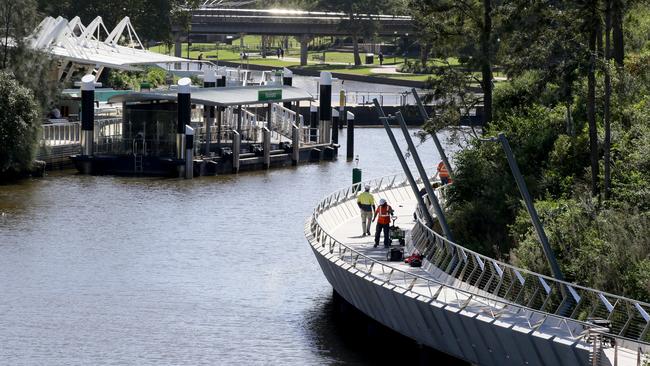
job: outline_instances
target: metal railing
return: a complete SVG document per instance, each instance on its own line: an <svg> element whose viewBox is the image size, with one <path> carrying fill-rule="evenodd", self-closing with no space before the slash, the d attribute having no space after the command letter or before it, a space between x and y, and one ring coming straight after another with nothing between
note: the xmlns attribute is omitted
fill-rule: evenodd
<svg viewBox="0 0 650 366"><path fill-rule="evenodd" d="M474 291L478 290L526 307L586 322L602 318L610 323L609 334L627 339L646 343L650 343L650 304L567 282L520 268L511 265L480 254L448 240L438 233L428 227L420 216L412 231L413 241L416 248L447 277L456 278L458 284Z"/></svg>
<svg viewBox="0 0 650 366"><path fill-rule="evenodd" d="M261 133L260 131L263 126L257 120L255 114L242 108L242 114L241 127L239 131L242 136L242 141L261 142ZM222 127L225 130L237 130L238 126L238 116L235 108L229 107L224 112Z"/></svg>
<svg viewBox="0 0 650 366"><path fill-rule="evenodd" d="M306 233L312 242L370 275L390 273L388 278L379 278L396 286L410 290L419 285L427 291L417 293L430 299L449 303L448 292L457 293L451 303L465 307L474 302L484 304L483 313L496 319L508 313L525 313L530 328L535 330L546 325L561 329L574 339L584 338L587 329L593 328L592 319L601 318L609 320L612 326L608 330L608 335L643 348L648 347L648 304L566 282L557 281L546 276L519 268L476 253L446 239L425 225L419 211L417 221L411 232L414 247L425 256L425 268L432 277L424 277L402 271L382 262L368 257L339 241L326 230L320 220L328 220L323 214L330 209L333 217L328 219L340 223L359 214L354 205L348 207L365 184L374 187L372 191L394 196L393 201L403 201L406 194L407 199L413 199L413 193L405 179L398 176L390 176L357 184L329 195L319 203L306 225ZM567 296L562 296L562 285L566 290Z"/></svg>
<svg viewBox="0 0 650 366"><path fill-rule="evenodd" d="M588 330L585 337L591 348L589 366L616 366L620 365L633 366L645 366L650 365L650 355L648 349L637 344L630 344L625 340L607 333L610 331L607 327L595 327Z"/></svg>
<svg viewBox="0 0 650 366"><path fill-rule="evenodd" d="M56 123L42 124L42 136L41 141L44 146L49 146L75 145L80 144L81 126L81 122L58 122Z"/></svg>
<svg viewBox="0 0 650 366"><path fill-rule="evenodd" d="M364 105L372 106L373 102L373 99L378 99L380 106L400 106L417 105L416 100L410 91L400 92L389 92L367 91L346 91L345 96L345 102L347 106ZM332 101L339 101L339 94L332 94ZM321 97L317 92L314 97L317 101Z"/></svg>
<svg viewBox="0 0 650 366"><path fill-rule="evenodd" d="M271 122L270 124L271 128L270 130L277 133L280 140L283 136L287 140L291 141L292 133L292 126L300 124L300 119L298 114L294 111L274 102L271 106Z"/></svg>

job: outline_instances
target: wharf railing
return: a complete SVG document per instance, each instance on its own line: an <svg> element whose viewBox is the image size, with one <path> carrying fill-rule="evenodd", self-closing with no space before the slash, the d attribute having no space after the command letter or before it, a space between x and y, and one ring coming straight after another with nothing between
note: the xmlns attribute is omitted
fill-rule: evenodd
<svg viewBox="0 0 650 366"><path fill-rule="evenodd" d="M238 117L236 109L237 108L229 107L224 111L224 115L222 125L222 129L226 130L239 130L239 132L242 136L242 141L261 142L261 133L260 131L263 126L258 122L255 114L245 109L242 109L242 113L241 126L238 126Z"/></svg>
<svg viewBox="0 0 650 366"><path fill-rule="evenodd" d="M406 179L400 176L389 176L356 184L328 195L318 204L306 225L306 234L315 246L323 248L358 269L381 280L409 291L419 287L425 290L417 293L430 299L465 308L474 302L486 305L479 308L482 313L494 319L498 319L509 313L525 314L530 329L536 330L544 326L551 326L566 332L572 339L583 339L587 334L586 330L596 327L594 320L603 319L609 323L606 333L631 349L640 347L647 353L648 345L649 304L555 279L501 262L470 250L446 239L425 225L420 211L411 233L413 245L426 258L424 267L432 277L426 277L406 272L365 255L335 238L328 230L358 215L355 199L363 186L368 185L372 188L371 192L380 192L390 201L397 202L415 198ZM388 277L381 277L388 272Z"/></svg>
<svg viewBox="0 0 650 366"><path fill-rule="evenodd" d="M377 99L381 106L402 106L417 105L414 97L411 92L407 91L403 92L390 92L368 91L346 91L345 96L345 102L347 106L362 106L366 105L371 106L373 105L373 99ZM338 102L339 100L339 95L333 95L331 100ZM317 100L320 98L319 93L316 93L314 98Z"/></svg>
<svg viewBox="0 0 650 366"><path fill-rule="evenodd" d="M271 124L271 131L277 133L278 140L283 138L289 141L292 139L292 125L300 125L301 121L300 115L294 111L283 106L277 103L271 103Z"/></svg>
<svg viewBox="0 0 650 366"><path fill-rule="evenodd" d="M81 122L71 122L65 121L45 124L42 125L42 137L41 139L42 145L49 146L75 145L80 144L81 126Z"/></svg>

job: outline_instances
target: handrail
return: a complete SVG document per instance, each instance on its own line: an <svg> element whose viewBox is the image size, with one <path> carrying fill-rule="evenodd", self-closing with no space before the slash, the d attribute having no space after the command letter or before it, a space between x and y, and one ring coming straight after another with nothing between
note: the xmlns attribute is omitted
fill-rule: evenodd
<svg viewBox="0 0 650 366"><path fill-rule="evenodd" d="M650 344L648 337L648 331L650 327L650 304L621 296L565 281L561 281L551 277L502 262L468 249L447 239L425 225L422 217L418 217L417 228L424 230L439 244L438 248L445 252L445 255L453 256L458 253L467 266L475 265L479 262L488 263L492 265L491 275L496 274L501 281L508 274L511 280L502 282L514 282L515 277L521 287L530 286L546 292L541 306L549 309L556 300L554 312L572 319L586 320L592 318L602 318L611 321L611 334L618 337ZM461 272L463 268L457 268L454 277L462 280ZM563 298L560 294L563 287L568 289L569 295ZM498 294L503 292L498 290L492 289Z"/></svg>
<svg viewBox="0 0 650 366"><path fill-rule="evenodd" d="M70 122L58 121L53 123L43 124L42 127L41 144L48 146L74 145L80 144L81 126L81 122Z"/></svg>
<svg viewBox="0 0 650 366"><path fill-rule="evenodd" d="M451 286L441 281L410 274L412 279L431 281L437 284L483 299L517 307L558 319L569 320L586 328L594 327L589 321L592 317L601 315L604 308L606 317L614 325L610 331L610 335L622 339L647 344L648 328L650 324L650 304L563 281L559 281L544 275L510 265L470 250L446 239L426 226L419 215L418 220L412 232L414 243L418 250L425 251L428 260L440 271L446 273L447 279L456 279L463 288ZM308 223L312 225L311 232L318 242L328 239L332 248L337 245L347 252L354 252L357 257L385 267L387 265L367 257L337 240L320 225L318 218L321 213L328 209L353 199L362 186L368 184L375 187L373 192L405 186L406 182L395 183L399 176L388 176L364 182L333 192L320 201ZM560 286L566 286L569 290L570 297L558 298ZM394 267L393 271L401 272Z"/></svg>

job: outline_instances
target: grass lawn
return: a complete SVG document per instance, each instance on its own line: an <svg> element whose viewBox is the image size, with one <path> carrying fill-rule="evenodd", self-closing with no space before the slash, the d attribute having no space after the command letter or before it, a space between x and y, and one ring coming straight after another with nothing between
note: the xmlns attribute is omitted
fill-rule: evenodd
<svg viewBox="0 0 650 366"><path fill-rule="evenodd" d="M353 54L348 52L326 52L324 64L320 59L323 53L319 51L310 51L308 57L308 64L305 68L318 71L327 71L347 74L371 76L384 78L419 81L425 81L431 76L426 74L404 74L382 73L372 73L371 69L379 67L378 60L375 55L375 65L352 66L354 62ZM207 43L193 43L190 48L189 57L196 60L199 54L203 54L203 60L219 61L240 62L239 40L235 40L232 45ZM260 36L244 36L244 45L249 49L250 55L248 60L249 64L261 65L275 67L299 67L299 49L290 49L285 52L285 59L278 59L274 54L261 59L257 50L251 49L253 45L258 46L260 41ZM404 57L393 57L389 55L384 58L384 65L393 65L399 68L404 62ZM173 47L169 49L163 45L150 47L150 51L167 54L173 54ZM429 65L442 66L446 64L440 60L434 59L429 61ZM446 61L453 66L459 65L458 59L451 58ZM182 56L187 58L187 43L182 45ZM361 53L363 62L366 54Z"/></svg>

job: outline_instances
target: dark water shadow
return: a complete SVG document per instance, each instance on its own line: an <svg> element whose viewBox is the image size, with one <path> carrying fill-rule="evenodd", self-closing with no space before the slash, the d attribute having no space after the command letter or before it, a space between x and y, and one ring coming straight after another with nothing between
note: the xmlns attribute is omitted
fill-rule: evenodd
<svg viewBox="0 0 650 366"><path fill-rule="evenodd" d="M433 365L467 366L470 364L428 347L420 345L415 341L396 332L370 318L348 303L333 291L333 294L323 299L307 316L306 330L309 338L315 342L314 347L324 359L329 359L332 365Z"/></svg>

